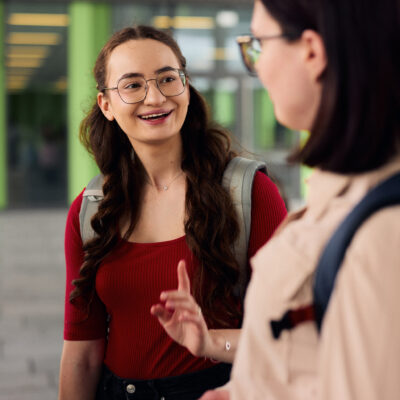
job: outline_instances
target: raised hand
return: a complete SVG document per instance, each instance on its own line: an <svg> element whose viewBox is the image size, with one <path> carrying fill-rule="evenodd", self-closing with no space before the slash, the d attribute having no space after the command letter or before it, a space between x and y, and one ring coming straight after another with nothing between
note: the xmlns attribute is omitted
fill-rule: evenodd
<svg viewBox="0 0 400 400"><path fill-rule="evenodd" d="M152 306L150 311L152 315L156 316L168 335L179 344L187 348L193 355L198 357L205 356L207 349L211 344L211 338L200 308L190 293L190 281L187 274L185 261L181 260L178 264L177 270L178 280L178 290L162 292L159 299L165 304L160 303Z"/></svg>

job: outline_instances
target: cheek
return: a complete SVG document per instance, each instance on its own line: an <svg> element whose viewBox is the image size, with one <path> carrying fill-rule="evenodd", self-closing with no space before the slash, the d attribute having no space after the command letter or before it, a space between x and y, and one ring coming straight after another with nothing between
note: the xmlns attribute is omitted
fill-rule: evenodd
<svg viewBox="0 0 400 400"><path fill-rule="evenodd" d="M273 83L274 79L274 68L275 66L268 52L262 52L256 64L257 74L261 82L265 88L269 91L270 87Z"/></svg>

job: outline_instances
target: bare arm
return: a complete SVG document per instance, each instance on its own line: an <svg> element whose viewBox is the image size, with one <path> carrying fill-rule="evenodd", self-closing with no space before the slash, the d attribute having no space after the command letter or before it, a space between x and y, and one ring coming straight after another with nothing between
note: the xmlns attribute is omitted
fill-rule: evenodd
<svg viewBox="0 0 400 400"><path fill-rule="evenodd" d="M64 341L60 367L60 374L59 395L58 400L94 400L97 386L100 376L104 357L105 339L97 339L99 340L76 341Z"/></svg>

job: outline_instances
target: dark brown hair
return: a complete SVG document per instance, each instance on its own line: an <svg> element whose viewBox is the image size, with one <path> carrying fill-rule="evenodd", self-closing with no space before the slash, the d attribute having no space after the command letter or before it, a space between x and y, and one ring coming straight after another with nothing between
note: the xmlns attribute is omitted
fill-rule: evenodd
<svg viewBox="0 0 400 400"><path fill-rule="evenodd" d="M260 0L268 11L278 22L284 32L296 32L298 38L305 29L311 29L317 31L323 39L327 55L328 65L321 78L323 87L321 104L312 128L310 137L304 147L299 149L292 154L289 160L302 162L312 167L317 166L323 169L339 173L358 173L378 168L399 152L400 128L400 4L398 0Z"/></svg>
<svg viewBox="0 0 400 400"><path fill-rule="evenodd" d="M232 245L238 234L238 225L234 208L228 192L221 185L223 173L227 164L235 155L231 149L228 132L210 122L206 104L201 95L189 83L190 99L187 115L181 130L183 149L182 169L187 177L186 207L187 217L185 224L186 241L193 254L200 261L192 281L194 296L201 307L210 326L229 326L229 321L240 319L241 315L233 289L238 279L238 266L232 250ZM127 137L115 120L111 122L106 119L96 102L86 118L82 121L80 129L80 138L87 149L94 157L99 168L105 179L103 189L104 197L91 223L97 237L84 244L84 261L80 271L80 277L72 283L76 286L70 295L70 302L81 296L89 305L94 291L95 275L102 261L115 247L119 239L119 227L117 222L126 217L130 219L130 225L123 238L127 239L131 234L137 221L145 175L144 168L138 157L132 157L132 147ZM114 34L106 44L98 56L94 69L94 74L98 89L106 86L107 63L111 53L117 46L127 41L149 38L163 43L170 47L176 56L183 70L186 71L186 61L174 39L166 33L147 26L139 26L124 29ZM218 311L213 307L216 300L220 306Z"/></svg>

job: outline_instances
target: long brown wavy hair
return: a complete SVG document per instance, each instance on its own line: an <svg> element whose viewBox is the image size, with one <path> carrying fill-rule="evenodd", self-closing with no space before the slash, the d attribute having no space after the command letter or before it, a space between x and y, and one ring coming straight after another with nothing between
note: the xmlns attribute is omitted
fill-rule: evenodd
<svg viewBox="0 0 400 400"><path fill-rule="evenodd" d="M228 132L211 122L206 104L202 96L189 83L190 99L187 115L181 130L183 150L183 158L181 167L187 178L185 234L187 243L194 256L199 260L199 266L195 270L192 281L194 297L200 306L210 326L228 327L233 321L241 318L241 312L238 308L234 288L239 276L239 267L234 255L232 246L239 233L237 219L230 195L222 186L222 176L227 164L234 156ZM91 225L97 234L95 238L83 244L84 260L80 270L80 278L73 280L74 288L69 295L71 303L80 298L89 309L95 288L96 273L102 262L118 243L120 235L119 221L127 217L131 222L124 236L124 240L130 236L138 219L138 212L145 181L145 170L138 156L132 157L132 147L126 135L115 120L108 122L96 102L80 125L80 139L86 148L93 156L101 172L105 178L103 187L104 199L100 202L97 213L92 218ZM107 65L111 52L119 45L130 40L151 39L161 42L170 47L176 56L182 68L186 73L186 61L174 39L166 33L147 26L124 28L113 35L101 50L94 67L94 75L99 91L106 86Z"/></svg>

